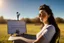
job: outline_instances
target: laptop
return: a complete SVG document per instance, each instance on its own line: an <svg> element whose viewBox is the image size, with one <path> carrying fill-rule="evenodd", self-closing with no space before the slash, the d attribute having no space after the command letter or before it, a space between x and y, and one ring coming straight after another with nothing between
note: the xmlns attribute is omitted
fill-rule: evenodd
<svg viewBox="0 0 64 43"><path fill-rule="evenodd" d="M12 20L8 20L7 25L8 30L8 34L15 34L13 33L21 34L26 33L27 29L26 28L26 22L24 21Z"/></svg>

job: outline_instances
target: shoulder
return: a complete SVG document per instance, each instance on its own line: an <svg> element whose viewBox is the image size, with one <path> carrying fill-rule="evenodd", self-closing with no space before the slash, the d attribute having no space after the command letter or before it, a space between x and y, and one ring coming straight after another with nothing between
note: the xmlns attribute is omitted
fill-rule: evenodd
<svg viewBox="0 0 64 43"><path fill-rule="evenodd" d="M47 32L42 36L47 40L50 41L54 35L56 31L55 32L55 27L52 25L47 25L47 29L46 27Z"/></svg>
<svg viewBox="0 0 64 43"><path fill-rule="evenodd" d="M55 29L56 28L52 25L49 25L46 27L50 29L51 28Z"/></svg>
<svg viewBox="0 0 64 43"><path fill-rule="evenodd" d="M48 32L49 31L55 32L55 27L52 25L48 25L47 28Z"/></svg>

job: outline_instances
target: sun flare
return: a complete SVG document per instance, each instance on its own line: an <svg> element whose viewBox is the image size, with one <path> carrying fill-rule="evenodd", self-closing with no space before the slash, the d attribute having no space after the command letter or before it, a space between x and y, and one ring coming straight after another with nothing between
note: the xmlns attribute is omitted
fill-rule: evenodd
<svg viewBox="0 0 64 43"><path fill-rule="evenodd" d="M0 7L4 6L3 5L3 0L0 0Z"/></svg>

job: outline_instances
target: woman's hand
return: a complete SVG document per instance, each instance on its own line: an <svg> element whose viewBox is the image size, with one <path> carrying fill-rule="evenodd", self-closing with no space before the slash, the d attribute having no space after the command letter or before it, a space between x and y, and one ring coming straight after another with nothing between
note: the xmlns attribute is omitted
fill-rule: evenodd
<svg viewBox="0 0 64 43"><path fill-rule="evenodd" d="M40 43L40 41L36 40L32 43Z"/></svg>

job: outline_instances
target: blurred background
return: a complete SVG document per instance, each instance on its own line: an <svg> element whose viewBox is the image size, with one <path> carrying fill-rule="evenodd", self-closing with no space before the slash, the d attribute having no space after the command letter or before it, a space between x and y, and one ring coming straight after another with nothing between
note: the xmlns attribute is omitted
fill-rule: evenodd
<svg viewBox="0 0 64 43"><path fill-rule="evenodd" d="M20 13L20 17L19 18L21 22L22 20L26 22L27 32L27 34L31 34L35 35L39 32L42 25L42 24L39 20L38 16L39 12L39 9L40 5L46 4L49 5L52 10L53 13L55 18L56 22L58 25L61 31L61 34L60 43L64 43L64 33L63 35L64 31L64 0L0 0L0 43L12 43L12 41L8 41L8 39L10 35L9 33L8 35L7 22L9 20L17 20L17 14L15 13L19 12ZM34 29L35 29L35 30L34 31ZM36 31L36 29L37 29L37 30Z"/></svg>

